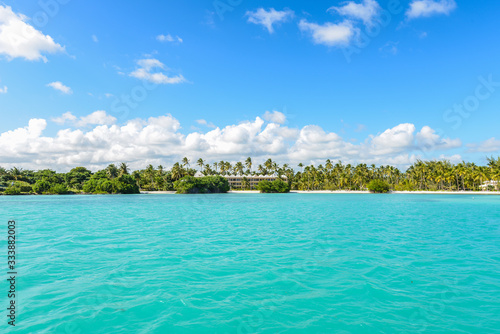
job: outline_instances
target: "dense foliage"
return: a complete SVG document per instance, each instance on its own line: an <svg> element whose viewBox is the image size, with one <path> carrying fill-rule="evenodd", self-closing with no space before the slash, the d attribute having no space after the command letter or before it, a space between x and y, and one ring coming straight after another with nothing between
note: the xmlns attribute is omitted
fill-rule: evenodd
<svg viewBox="0 0 500 334"><path fill-rule="evenodd" d="M192 176L187 176L179 180L174 183L174 187L177 193L182 194L190 194L223 193L227 193L230 189L229 183L227 179L223 177L219 176L208 176L204 177L196 178Z"/></svg>
<svg viewBox="0 0 500 334"><path fill-rule="evenodd" d="M367 187L370 192L377 193L388 193L390 190L390 185L386 182L382 180L376 179L371 181L370 181L367 186Z"/></svg>
<svg viewBox="0 0 500 334"><path fill-rule="evenodd" d="M204 176L273 176L283 180L277 190L283 190L282 183L286 183L291 190L367 190L371 180L381 180L389 185L389 190L404 191L457 191L500 190L500 158L489 158L487 166L479 166L473 163L464 162L456 164L446 161L417 161L404 172L392 166L380 166L361 164L353 165L327 160L325 164L305 166L301 163L296 166L301 170L296 171L287 164L281 166L269 159L254 170L252 159L248 158L243 162L231 163L223 161L208 164L202 158L196 162L197 168ZM189 159L185 158L181 162L175 163L169 171L162 166L155 168L151 165L144 169L130 173L127 165L123 163L118 167L113 164L95 173L83 167L77 167L66 173L60 173L50 170L31 171L13 167L9 170L0 167L0 194L24 194L107 193L138 193L140 189L148 191L176 191L185 193L194 192L202 193L227 191L223 178L194 179L197 169L191 168ZM249 178L242 178L241 189L250 189ZM273 192L272 186L265 183L258 187L267 192L269 187ZM482 187L486 181L492 181L488 187Z"/></svg>
<svg viewBox="0 0 500 334"><path fill-rule="evenodd" d="M290 187L288 183L280 179L277 179L273 181L264 180L260 182L257 186L257 190L258 190L262 193L286 193L290 192Z"/></svg>
<svg viewBox="0 0 500 334"><path fill-rule="evenodd" d="M89 170L83 167L78 167L73 169L67 173L57 173L51 170L41 170L36 172L14 168L8 171L0 167L0 192L4 189L4 194L9 195L32 194L49 194L60 195L72 193L113 194L132 194L139 193L139 187L135 178L129 175L125 164L122 165L126 168L119 169L112 165L94 174Z"/></svg>

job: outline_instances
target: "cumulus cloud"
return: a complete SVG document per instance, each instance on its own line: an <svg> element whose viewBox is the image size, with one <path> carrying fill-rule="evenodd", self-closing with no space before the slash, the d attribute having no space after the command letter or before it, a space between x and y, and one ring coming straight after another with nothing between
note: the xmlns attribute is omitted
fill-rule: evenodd
<svg viewBox="0 0 500 334"><path fill-rule="evenodd" d="M22 58L32 61L41 60L48 61L44 54L52 54L65 51L64 47L54 41L52 37L44 34L27 23L28 19L24 14L15 14L10 6L4 6L0 5L0 55L5 55L7 59Z"/></svg>
<svg viewBox="0 0 500 334"><path fill-rule="evenodd" d="M161 42L175 42L182 43L183 41L183 39L178 36L175 36L175 37L170 34L165 35L161 34L156 37L157 40Z"/></svg>
<svg viewBox="0 0 500 334"><path fill-rule="evenodd" d="M493 137L485 141L478 144L472 144L468 145L469 151L470 152L494 153L496 153L500 152L500 140L497 139Z"/></svg>
<svg viewBox="0 0 500 334"><path fill-rule="evenodd" d="M99 41L98 37L96 35L92 35L92 38L93 42L98 43Z"/></svg>
<svg viewBox="0 0 500 334"><path fill-rule="evenodd" d="M68 122L73 122L77 120L77 117L75 116L70 112L63 113L60 117L52 118L52 121L60 125L62 125Z"/></svg>
<svg viewBox="0 0 500 334"><path fill-rule="evenodd" d="M216 128L216 126L214 124L203 119L198 119L200 120L196 120L196 122L197 124L205 126L211 128Z"/></svg>
<svg viewBox="0 0 500 334"><path fill-rule="evenodd" d="M420 147L424 150L446 150L461 147L462 143L460 139L455 139L443 138L438 135L435 130L434 130L428 126L424 126L421 131L417 135L417 141Z"/></svg>
<svg viewBox="0 0 500 334"><path fill-rule="evenodd" d="M348 1L342 4L343 5L338 7L334 6L330 8L329 7L329 11L337 12L338 14L363 21L364 24L368 26L372 26L375 20L378 16L380 12L381 8L377 1L373 0L363 0L363 3L357 3L353 1Z"/></svg>
<svg viewBox="0 0 500 334"><path fill-rule="evenodd" d="M414 133L416 129L414 124L404 123L406 124L401 124L391 129L388 129L382 133L372 138L371 143L371 152L376 155L397 154L412 148L415 140Z"/></svg>
<svg viewBox="0 0 500 334"><path fill-rule="evenodd" d="M104 111L100 110L92 113L86 116L78 118L70 112L67 112L60 116L56 118L52 118L52 121L60 125L69 124L78 127L86 127L90 125L112 125L116 122L116 118L108 114Z"/></svg>
<svg viewBox="0 0 500 334"><path fill-rule="evenodd" d="M413 0L410 4L410 6L406 13L407 18L411 19L423 17L428 17L436 15L449 15L457 6L455 0Z"/></svg>
<svg viewBox="0 0 500 334"><path fill-rule="evenodd" d="M0 94L6 94L8 90L8 87L7 86L3 86L3 87L4 88L0 87Z"/></svg>
<svg viewBox="0 0 500 334"><path fill-rule="evenodd" d="M267 29L270 34L274 33L274 25L281 23L286 21L294 16L294 12L290 10L286 9L282 11L278 11L273 8L267 10L260 8L254 11L247 11L245 16L248 16L248 22L256 24L261 25Z"/></svg>
<svg viewBox="0 0 500 334"><path fill-rule="evenodd" d="M90 128L68 128L61 130L54 136L43 136L47 123L42 119L30 119L28 126L0 134L0 164L7 167L15 165L25 168L51 168L65 170L80 165L88 166L94 169L101 168L108 164L123 161L129 163L132 168L141 168L148 164L170 164L185 156L193 159L201 157L207 160L218 161L222 159L232 161L240 160L250 156L258 160L272 158L282 162L296 163L301 162L309 163L326 159L340 159L344 161L404 165L409 164L419 157L415 154L420 148L413 124L401 124L378 135L368 137L366 141L358 144L353 144L335 133L326 131L318 125L308 125L300 129L292 128L259 117L236 124L201 132L184 133L178 120L170 115L132 120L120 125L102 110L85 117L78 118L69 112L57 119L60 124L71 123L82 126L94 125ZM420 131L427 144L432 143L436 149L450 147L442 145L443 140L436 137L431 128Z"/></svg>
<svg viewBox="0 0 500 334"><path fill-rule="evenodd" d="M157 84L177 84L181 83L186 82L186 79L181 75L174 76L170 77L161 71L160 70L166 71L168 69L163 63L156 59L151 58L147 59L142 59L137 61L138 68L130 74L130 76L139 79L148 81Z"/></svg>
<svg viewBox="0 0 500 334"><path fill-rule="evenodd" d="M266 111L264 115L263 114L263 118L267 121L279 124L284 124L286 121L286 116L282 113L278 111L274 111L272 112Z"/></svg>
<svg viewBox="0 0 500 334"><path fill-rule="evenodd" d="M54 82L47 84L47 87L50 87L63 93L64 94L72 94L72 91L70 87L66 86L62 83L59 81L55 81L57 82Z"/></svg>
<svg viewBox="0 0 500 334"><path fill-rule="evenodd" d="M328 22L322 25L311 23L304 19L300 21L299 26L300 30L311 35L314 43L329 46L347 46L360 30L354 27L351 21L347 20L341 23L336 24Z"/></svg>

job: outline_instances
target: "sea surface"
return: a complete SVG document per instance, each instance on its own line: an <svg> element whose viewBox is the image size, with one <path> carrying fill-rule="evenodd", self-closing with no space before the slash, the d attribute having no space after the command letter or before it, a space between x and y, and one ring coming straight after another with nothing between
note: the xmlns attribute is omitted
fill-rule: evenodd
<svg viewBox="0 0 500 334"><path fill-rule="evenodd" d="M221 195L26 196L0 198L1 244L0 333L210 333L214 334L263 333L500 333L500 196L325 194L228 194ZM15 219L17 223L17 315L15 330L7 326L7 219Z"/></svg>

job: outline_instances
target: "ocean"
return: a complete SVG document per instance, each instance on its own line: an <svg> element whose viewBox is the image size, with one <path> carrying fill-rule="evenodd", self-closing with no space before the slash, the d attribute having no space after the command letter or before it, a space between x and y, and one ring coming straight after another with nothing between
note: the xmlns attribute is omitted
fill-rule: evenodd
<svg viewBox="0 0 500 334"><path fill-rule="evenodd" d="M14 197L0 196L0 220L2 224L2 281L0 297L0 332L31 333L211 333L215 334L262 333L500 333L500 196L447 195L301 194L226 194L220 195L20 196ZM8 325L7 220L16 221L16 311L15 328Z"/></svg>

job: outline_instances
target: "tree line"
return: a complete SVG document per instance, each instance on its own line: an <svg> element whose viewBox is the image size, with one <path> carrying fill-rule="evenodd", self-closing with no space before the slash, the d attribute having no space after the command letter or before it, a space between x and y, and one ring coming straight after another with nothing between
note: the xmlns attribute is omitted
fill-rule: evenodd
<svg viewBox="0 0 500 334"><path fill-rule="evenodd" d="M189 177L194 177L198 171L205 176L242 176L241 189L251 189L247 176L273 176L281 179L287 183L290 190L366 190L369 183L374 180L381 180L389 185L390 190L403 191L474 191L483 190L482 185L488 181L497 181L485 189L486 190L499 190L500 172L500 158L490 157L486 166L479 166L470 162L452 163L446 160L417 161L404 172L393 166L379 166L363 164L352 165L328 160L318 166L299 163L295 169L288 164L280 165L271 159L255 165L250 157L242 162L231 163L227 161L222 161L209 163L200 158L193 163L186 157L168 169L162 166L154 167L150 165L144 169L131 171L126 163L112 164L105 168L94 173L85 167L77 167L66 173L59 173L49 169L34 171L14 167L10 169L0 168L0 193L10 195L36 193L41 194L92 193L116 193L129 194L138 193L142 190L147 191L175 191L180 187L179 180ZM194 182L191 178L189 182Z"/></svg>

